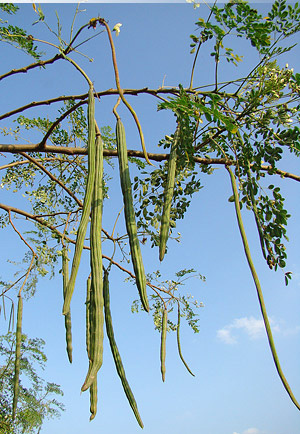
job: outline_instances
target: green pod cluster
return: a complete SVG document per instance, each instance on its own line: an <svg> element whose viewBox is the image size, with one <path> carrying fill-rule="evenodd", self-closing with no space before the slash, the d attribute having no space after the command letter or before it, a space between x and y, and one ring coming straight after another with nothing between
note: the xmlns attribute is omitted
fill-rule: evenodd
<svg viewBox="0 0 300 434"><path fill-rule="evenodd" d="M133 204L132 192L128 161L126 141L125 130L120 118L119 120L118 118L116 128L116 137L120 175L120 180L123 197L125 218L127 231L129 238L131 257L136 278L136 282L142 304L144 309L149 313L149 306L146 289L146 283L145 272L141 252L140 245L137 234L137 229Z"/></svg>
<svg viewBox="0 0 300 434"><path fill-rule="evenodd" d="M92 204L90 234L90 254L91 276L90 319L93 326L90 331L90 359L91 361L87 375L81 390L85 391L92 385L102 364L103 356L103 325L104 321L103 304L103 287L102 264L102 253L101 240L102 218L103 194L103 143L100 135L97 135L96 144L95 180Z"/></svg>
<svg viewBox="0 0 300 434"><path fill-rule="evenodd" d="M71 313L69 309L69 312L65 315L64 320L65 320L66 342L66 346L68 358L70 363L72 363L72 338ZM68 258L67 247L64 247L62 251L62 263L63 285L63 297L65 301L66 292L69 279L69 268L68 264L69 260Z"/></svg>
<svg viewBox="0 0 300 434"><path fill-rule="evenodd" d="M21 294L18 297L17 319L16 332L16 339L15 360L14 385L13 401L12 416L13 421L15 418L16 413L19 391L19 384L20 368L21 352L22 330L22 324L23 304L23 300Z"/></svg>
<svg viewBox="0 0 300 434"><path fill-rule="evenodd" d="M144 426L139 413L135 399L126 377L125 372L120 354L115 340L112 322L111 312L110 307L109 284L108 273L106 269L104 272L104 280L103 287L104 301L105 321L107 334L116 368L122 384L125 393L131 407L135 416L137 421L141 428Z"/></svg>
<svg viewBox="0 0 300 434"><path fill-rule="evenodd" d="M180 128L178 123L172 143L169 157L168 166L167 178L165 187L164 192L164 201L162 214L161 221L159 241L159 258L161 262L164 258L170 227L170 214L173 195L174 191L175 177L176 173L177 153L178 144L180 140Z"/></svg>
<svg viewBox="0 0 300 434"><path fill-rule="evenodd" d="M76 278L78 271L83 247L88 223L90 215L91 205L94 187L95 171L95 103L92 86L90 88L88 94L88 172L87 181L84 200L81 219L78 229L76 240L75 250L72 265L70 278L67 286L63 309L63 314L65 315L69 312L70 308L71 299L74 291Z"/></svg>
<svg viewBox="0 0 300 434"><path fill-rule="evenodd" d="M165 365L166 353L166 344L167 324L167 310L165 307L162 314L162 321L161 340L160 354L161 368L162 380L164 383L165 379L166 369Z"/></svg>

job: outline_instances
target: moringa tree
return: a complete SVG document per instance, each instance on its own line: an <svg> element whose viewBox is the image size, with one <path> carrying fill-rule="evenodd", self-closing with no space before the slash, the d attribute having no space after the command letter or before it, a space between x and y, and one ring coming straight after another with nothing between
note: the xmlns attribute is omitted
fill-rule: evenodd
<svg viewBox="0 0 300 434"><path fill-rule="evenodd" d="M23 206L17 208L9 203L1 203L1 226L12 228L28 249L24 258L25 267L13 282L2 282L2 299L6 299L13 289L18 291L19 299L34 295L39 277L54 271L61 256L66 333L68 357L72 361L71 302L83 250L89 251L90 269L86 272L87 286L86 311L86 342L89 368L81 391L90 390L92 420L97 412L97 374L102 364L104 323L115 363L126 395L139 424L143 426L132 391L129 386L113 332L109 299L109 275L115 269L121 270L126 278L136 283L139 298L131 309L152 312L155 326L161 333L161 374L165 379L166 331L176 330L179 356L188 370L192 374L182 355L180 343L180 321L183 316L194 331L198 331L196 309L200 304L188 299L180 290L181 284L196 271L192 269L177 270L175 278L164 280L158 270L146 275L140 245L147 242L156 249L161 262L167 252L168 238L175 237L176 222L185 216L194 194L200 189L205 175L213 176L216 167L221 167L227 172L232 194L228 199L235 208L237 223L250 271L252 275L274 362L280 378L290 398L299 410L299 405L282 371L277 354L259 280L251 255L242 217L244 211L253 213L265 265L273 270L283 269L286 285L291 278L291 272L286 271L286 228L289 216L277 180L283 178L299 182L299 176L281 168L288 154L297 159L300 152L299 113L300 75L287 65L280 66L280 56L296 48L288 42L300 31L300 7L278 0L272 5L267 15L263 16L245 2L231 2L220 8L216 4L210 7L206 18L199 18L190 45L193 62L186 86L132 89L123 89L118 67L114 38L120 34L121 22L111 29L105 17L90 18L83 26L76 28L77 7L67 40L58 17L58 30L51 29L41 8L33 5L40 24L45 24L56 40L45 40L2 20L0 34L2 40L18 47L34 58L34 62L0 75L1 82L16 74L30 73L60 62L74 68L86 85L85 94L67 95L27 103L1 115L0 120L14 119L17 126L1 128L11 143L0 144L0 152L11 159L0 167L3 172L1 187L14 191L23 196ZM158 100L157 109L173 112L176 120L176 131L167 134L158 142L157 152L147 153L146 142L138 115L130 103L128 96L148 95ZM106 40L110 51L116 88L100 89L95 79L97 71L84 69L80 61L81 47L99 35ZM221 60L238 66L242 57L224 44L232 36L245 39L257 54L258 62L239 78L223 82L220 71ZM120 182L123 197L111 232L102 224L102 210L110 202L109 194L115 182ZM209 45L214 65L212 84L205 86L195 80L195 71L203 45ZM136 123L142 150L128 149L119 107L122 102ZM95 110L105 96L112 97L111 107L116 119L116 134L101 125ZM32 223L32 229L27 236L17 228L20 217ZM47 117L47 106L61 103L54 120ZM45 114L38 117L27 117L27 111L34 107L44 108ZM124 210L126 232L120 235L116 229ZM2 11L16 14L17 6L1 4ZM55 56L48 57L40 51L41 47L55 49ZM119 174L109 171L114 159L119 163ZM31 144L22 141L23 132L32 134ZM130 178L129 164L139 173ZM133 266L128 268L122 264L124 259Z"/></svg>

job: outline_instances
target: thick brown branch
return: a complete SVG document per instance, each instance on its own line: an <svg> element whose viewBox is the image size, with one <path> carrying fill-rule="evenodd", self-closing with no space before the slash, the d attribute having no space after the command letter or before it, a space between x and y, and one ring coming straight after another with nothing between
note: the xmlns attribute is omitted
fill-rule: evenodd
<svg viewBox="0 0 300 434"><path fill-rule="evenodd" d="M300 182L300 176L294 174L278 169L276 169L276 174L277 174L284 178L289 178L297 181ZM261 168L261 170L266 171L271 171L273 170L272 166L266 166L262 165Z"/></svg>
<svg viewBox="0 0 300 434"><path fill-rule="evenodd" d="M0 144L0 152L7 153L37 152L46 153L50 153L72 155L87 155L87 148L65 147L61 147L50 145L46 145L43 149L39 150L39 143L35 144L31 144L13 145ZM210 159L198 157L194 157L195 161L202 164L233 164L230 160L226 160L223 158L214 158ZM148 153L148 158L157 161L163 161L169 159L169 154ZM128 156L140 158L144 158L144 154L142 151L132 150L128 150ZM102 152L105 157L118 157L117 150L106 149Z"/></svg>
<svg viewBox="0 0 300 434"><path fill-rule="evenodd" d="M34 101L30 103L6 113L0 116L0 120L2 120L16 114L24 111L28 109L43 105L49 105L57 102L71 100L80 100L87 99L88 95L86 92L85 94L77 95L62 96L46 100L40 101ZM177 88L169 88L149 89L146 87L139 89L123 89L124 94L132 95L136 96L140 94L149 94L155 96L159 94L171 94L175 95L179 93ZM118 90L113 88L103 91L99 92L95 92L94 96L99 98L103 96L115 95L118 94Z"/></svg>
<svg viewBox="0 0 300 434"><path fill-rule="evenodd" d="M37 67L41 67L47 65L47 64L51 64L58 60L63 58L64 57L60 54L56 54L53 58L43 61L39 61L35 63L29 65L18 69L13 69L10 71L0 76L0 81L9 76L19 73L26 73L30 70Z"/></svg>
<svg viewBox="0 0 300 434"><path fill-rule="evenodd" d="M10 145L0 144L0 152L7 153L20 153L25 151L30 152L35 152L37 151L45 153L52 153L72 155L87 155L87 149L83 148L60 147L47 145L44 149L40 150L38 148L39 144L27 145L29 144L19 145ZM194 157L194 161L199 164L210 165L235 165L235 161L223 158L210 158ZM274 172L282 177L283 177L292 179L300 183L300 176L278 169ZM161 161L168 160L169 154L148 153L148 158L151 160L160 162ZM144 158L144 155L142 151L132 150L128 150L128 156L131 157ZM106 149L102 154L106 157L117 157L117 150L110 150ZM266 166L262 165L260 170L267 171L273 170L271 166Z"/></svg>

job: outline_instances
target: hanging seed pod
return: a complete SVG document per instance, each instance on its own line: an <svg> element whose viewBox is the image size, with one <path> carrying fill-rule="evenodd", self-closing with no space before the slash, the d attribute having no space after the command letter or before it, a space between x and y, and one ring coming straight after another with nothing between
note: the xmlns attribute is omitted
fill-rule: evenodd
<svg viewBox="0 0 300 434"><path fill-rule="evenodd" d="M18 299L17 317L16 334L16 339L15 362L14 385L13 402L12 419L15 420L17 405L19 393L19 385L20 367L21 351L22 329L22 320L23 306L23 302L21 294L19 294Z"/></svg>
<svg viewBox="0 0 300 434"><path fill-rule="evenodd" d="M180 358L182 361L184 365L188 371L192 376L195 376L190 369L183 357L181 349L180 338L180 307L178 303L178 313L177 330L177 341L178 351Z"/></svg>
<svg viewBox="0 0 300 434"><path fill-rule="evenodd" d="M71 364L72 362L72 340L71 319L71 313L70 311L65 315L64 320L65 320L66 342L66 346L68 358ZM65 301L65 298L66 292L69 279L69 269L68 262L69 262L67 248L68 247L64 247L62 251L62 263L63 285L63 297Z"/></svg>
<svg viewBox="0 0 300 434"><path fill-rule="evenodd" d="M97 411L97 377L96 377L90 387L90 413L91 413L90 417L90 421L91 421L95 418Z"/></svg>
<svg viewBox="0 0 300 434"><path fill-rule="evenodd" d="M160 356L161 364L161 368L162 380L164 383L165 379L166 367L165 368L166 350L166 344L167 324L167 309L164 308L162 316L162 321L161 340Z"/></svg>
<svg viewBox="0 0 300 434"><path fill-rule="evenodd" d="M91 344L91 336L94 335L93 324L94 326L93 319L92 305L93 306L91 299L91 280L92 279L88 278L87 283L86 307L86 345L87 353L89 361L89 369L92 363L91 354L93 350L93 346ZM90 421L94 419L96 415L97 411L97 377L96 377L90 387L90 411L91 415L90 416Z"/></svg>
<svg viewBox="0 0 300 434"><path fill-rule="evenodd" d="M177 149L180 138L180 128L178 123L171 146L168 164L168 169L166 185L164 191L164 202L161 220L160 232L159 247L159 258L161 262L164 258L170 227L170 214L172 201L174 190L177 156Z"/></svg>
<svg viewBox="0 0 300 434"><path fill-rule="evenodd" d="M104 276L103 290L104 296L104 301L105 319L107 335L108 337L117 372L119 376L125 393L131 407L135 416L137 421L141 428L144 426L138 411L137 404L133 394L126 377L125 372L120 354L115 340L113 328L110 307L109 284L108 273L105 269Z"/></svg>
<svg viewBox="0 0 300 434"><path fill-rule="evenodd" d="M84 391L88 389L94 381L98 371L102 365L103 355L103 325L104 321L103 304L103 288L102 265L101 231L102 227L103 184L103 143L100 135L97 135L96 142L96 166L95 181L91 215L90 242L91 249L90 251L91 273L91 298L90 302L92 314L92 322L93 326L90 343L91 349L91 363L85 380L81 390Z"/></svg>
<svg viewBox="0 0 300 434"><path fill-rule="evenodd" d="M93 88L91 86L88 94L88 172L86 188L81 219L78 229L76 240L75 250L72 265L70 278L67 286L63 309L63 314L65 315L69 312L70 308L71 299L74 291L76 278L78 271L85 237L90 215L92 197L94 188L95 168L95 104L93 92Z"/></svg>
<svg viewBox="0 0 300 434"><path fill-rule="evenodd" d="M126 140L124 127L120 119L118 118L116 128L116 138L119 163L121 188L123 195L124 209L126 226L129 239L132 262L136 278L136 282L142 304L144 309L149 313L149 306L146 289L146 281L139 240L137 234L137 229L134 210L130 177L128 163Z"/></svg>

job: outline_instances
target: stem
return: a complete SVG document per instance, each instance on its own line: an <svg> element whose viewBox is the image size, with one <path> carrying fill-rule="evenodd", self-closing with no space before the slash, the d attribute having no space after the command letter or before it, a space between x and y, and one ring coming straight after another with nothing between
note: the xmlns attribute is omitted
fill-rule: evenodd
<svg viewBox="0 0 300 434"><path fill-rule="evenodd" d="M90 88L93 88L93 84L92 82L83 69L72 59L68 57L63 53L65 52L61 52L61 56L62 55L64 59L68 60L84 77L88 83Z"/></svg>
<svg viewBox="0 0 300 434"><path fill-rule="evenodd" d="M145 145L144 137L140 123L138 118L134 110L124 97L123 92L120 85L119 75L116 57L116 54L114 45L111 32L109 27L105 20L103 19L102 18L101 22L105 27L107 31L111 48L113 64L115 75L116 86L118 90L118 92L122 101L129 110L131 113L136 123L139 133L141 141L141 143L145 158L148 164L153 166L148 157Z"/></svg>
<svg viewBox="0 0 300 434"><path fill-rule="evenodd" d="M206 42L202 40L202 37L201 37L199 41L199 42L195 56L192 67L191 76L190 81L189 90L192 90L193 86L193 80L195 67L199 52L200 48L201 47L203 42ZM211 17L213 12L211 8L210 13L206 22L208 23ZM215 0L213 7L214 7L217 1ZM202 35L202 33L200 34Z"/></svg>
<svg viewBox="0 0 300 434"><path fill-rule="evenodd" d="M229 172L234 198L235 207L238 224L246 256L248 263L255 285L259 301L260 307L264 322L269 344L274 362L279 376L283 384L283 385L292 401L300 411L300 406L293 394L291 389L283 373L276 350L268 317L265 305L262 291L256 270L253 263L250 252L249 246L244 227L241 214L239 202L239 198L238 191L234 174L228 166L226 166L227 171Z"/></svg>

